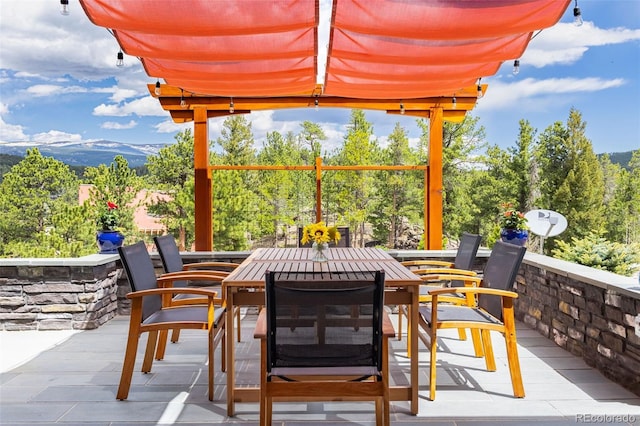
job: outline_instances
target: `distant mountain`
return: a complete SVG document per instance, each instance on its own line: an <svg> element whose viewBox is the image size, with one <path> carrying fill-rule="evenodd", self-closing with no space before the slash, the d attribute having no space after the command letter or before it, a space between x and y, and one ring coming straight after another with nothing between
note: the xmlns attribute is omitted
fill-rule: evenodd
<svg viewBox="0 0 640 426"><path fill-rule="evenodd" d="M97 166L101 164L110 164L116 155L121 155L127 159L130 167L138 167L145 164L148 155L156 155L166 144L156 144L134 145L104 140L87 142L74 142L68 141L48 143L24 142L0 142L0 154L24 156L27 149L37 147L43 155L52 157L67 164L78 166Z"/></svg>

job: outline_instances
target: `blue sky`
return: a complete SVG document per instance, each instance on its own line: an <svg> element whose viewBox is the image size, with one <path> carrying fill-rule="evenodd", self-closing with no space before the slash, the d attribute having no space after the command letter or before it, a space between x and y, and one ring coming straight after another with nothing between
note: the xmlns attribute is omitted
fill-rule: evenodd
<svg viewBox="0 0 640 426"><path fill-rule="evenodd" d="M146 75L137 59L125 55L125 67L115 67L118 44L106 30L91 24L76 0L70 0L71 15L60 15L58 0L0 1L0 153L2 142L27 141L40 142L109 140L133 144L172 143L176 133L186 126L174 124L147 91L146 84L156 81ZM586 125L586 133L596 153L629 151L640 148L640 0L578 0L585 23L580 27L573 26L573 1L559 23L535 36L521 60L521 69L519 75L512 75L513 62L504 63L496 75L481 80L490 86L472 113L479 118L486 131L487 142L505 148L515 145L520 119L527 119L539 133L558 120L565 124L572 106L581 112ZM319 108L257 112L249 115L257 146L261 146L268 131L298 132L302 121L309 120L320 124L329 138L322 147L327 150L340 146L350 114L348 110ZM366 116L373 124L375 134L383 146L397 121L406 128L413 142L420 134L414 118L367 111ZM210 119L210 140L218 137L223 119Z"/></svg>

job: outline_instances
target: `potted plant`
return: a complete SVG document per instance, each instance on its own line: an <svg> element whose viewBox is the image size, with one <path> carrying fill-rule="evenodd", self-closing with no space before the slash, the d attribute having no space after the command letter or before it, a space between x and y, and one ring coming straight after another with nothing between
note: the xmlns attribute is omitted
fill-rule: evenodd
<svg viewBox="0 0 640 426"><path fill-rule="evenodd" d="M312 248L314 255L312 259L313 261L324 262L328 260L325 253L329 246L328 244L331 240L336 243L340 240L341 236L336 227L327 227L322 221L317 223L305 226L304 225L301 241L302 244L307 244L308 242L312 242Z"/></svg>
<svg viewBox="0 0 640 426"><path fill-rule="evenodd" d="M125 236L116 229L119 224L120 217L119 219L118 205L109 201L100 209L100 213L97 220L98 228L96 239L100 251L99 252L103 254L108 254L117 253L117 248L123 245Z"/></svg>
<svg viewBox="0 0 640 426"><path fill-rule="evenodd" d="M528 238L528 232L527 219L523 213L514 208L513 204L509 203L502 204L503 212L500 217L500 224L501 230L500 235L503 242L524 246Z"/></svg>

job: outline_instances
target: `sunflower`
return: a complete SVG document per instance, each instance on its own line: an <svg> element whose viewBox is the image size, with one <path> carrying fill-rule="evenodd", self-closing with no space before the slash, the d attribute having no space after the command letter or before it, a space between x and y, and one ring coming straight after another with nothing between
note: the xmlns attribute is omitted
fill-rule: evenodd
<svg viewBox="0 0 640 426"><path fill-rule="evenodd" d="M341 237L336 227L327 227L322 221L317 223L304 226L301 241L302 244L306 244L311 241L319 244L323 243L327 243L332 241L337 243Z"/></svg>

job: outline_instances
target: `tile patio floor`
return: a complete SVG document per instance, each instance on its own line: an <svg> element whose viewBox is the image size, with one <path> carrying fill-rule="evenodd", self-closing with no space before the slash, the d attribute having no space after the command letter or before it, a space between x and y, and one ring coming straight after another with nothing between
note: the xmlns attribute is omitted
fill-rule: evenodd
<svg viewBox="0 0 640 426"><path fill-rule="evenodd" d="M220 423L242 425L256 425L259 418L258 404L237 404L236 417L226 417L225 374L217 370L214 403L206 399L205 334L199 331L182 331L180 343L168 347L165 360L154 363L152 373L145 375L139 372L145 336L142 341L128 401L115 401L126 340L128 317L118 317L96 330L78 332L26 362L0 374L0 425L69 425L118 426L177 425L190 426ZM437 401L428 401L428 352L420 342L420 410L418 416L408 414L408 403L392 402L391 417L392 425L468 426L601 424L640 425L640 397L613 383L578 359L535 332L519 323L518 340L526 395L524 399L513 398L502 337L494 334L498 372L485 372L483 359L474 359L470 342L460 342L455 331L440 339ZM342 425L374 425L373 404L357 402L314 403L275 403L274 408L274 424L281 426ZM258 383L259 345L252 337L256 316L250 309L243 318L243 342L237 345L238 383ZM5 359L11 354L27 352L39 335L18 332L2 332L0 351ZM391 372L393 381L404 382L408 368L405 343L392 339Z"/></svg>

